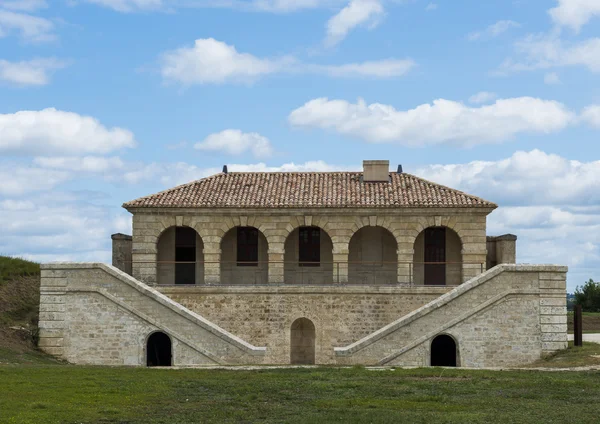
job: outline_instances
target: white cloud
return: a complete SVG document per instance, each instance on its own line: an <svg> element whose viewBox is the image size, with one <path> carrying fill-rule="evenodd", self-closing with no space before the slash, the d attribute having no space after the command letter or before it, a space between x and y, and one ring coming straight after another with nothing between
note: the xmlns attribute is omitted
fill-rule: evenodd
<svg viewBox="0 0 600 424"><path fill-rule="evenodd" d="M9 163L1 163L0 170L0 195L9 196L22 195L28 193L49 190L70 179L70 174L67 172L13 164Z"/></svg>
<svg viewBox="0 0 600 424"><path fill-rule="evenodd" d="M54 24L47 19L22 13L5 10L0 9L0 38L8 36L15 32L19 34L23 40L33 42L42 42L51 41L56 38L53 32L54 28Z"/></svg>
<svg viewBox="0 0 600 424"><path fill-rule="evenodd" d="M131 12L145 10L158 10L167 4L161 0L83 0L87 2L95 4L110 8L116 11L123 12Z"/></svg>
<svg viewBox="0 0 600 424"><path fill-rule="evenodd" d="M308 72L313 72L319 74L324 74L336 77L363 77L386 78L396 77L405 75L417 65L412 59L387 59L378 61L369 61L361 63L355 63L339 65L307 65L304 69Z"/></svg>
<svg viewBox="0 0 600 424"><path fill-rule="evenodd" d="M472 41L478 40L485 37L488 38L496 37L502 34L512 28L517 28L521 26L520 24L514 21L510 20L501 20L487 27L485 30L476 32L469 34L467 38Z"/></svg>
<svg viewBox="0 0 600 424"><path fill-rule="evenodd" d="M488 103L496 99L497 97L496 93L482 91L474 95L469 98L469 102L475 104L481 104Z"/></svg>
<svg viewBox="0 0 600 424"><path fill-rule="evenodd" d="M106 153L126 147L135 147L134 135L128 130L117 127L107 129L95 118L49 108L39 111L21 111L10 114L0 114L0 153L28 155L75 155L91 153Z"/></svg>
<svg viewBox="0 0 600 424"><path fill-rule="evenodd" d="M379 0L350 0L347 6L329 20L326 25L327 35L325 42L326 46L332 46L337 44L343 40L351 30L360 25L367 25L372 28L377 26L384 13L384 8Z"/></svg>
<svg viewBox="0 0 600 424"><path fill-rule="evenodd" d="M240 155L250 151L255 158L262 158L271 157L273 150L269 139L257 133L245 133L236 129L228 129L218 133L211 134L205 138L202 142L196 143L194 147L199 150L208 151L218 151L232 155Z"/></svg>
<svg viewBox="0 0 600 424"><path fill-rule="evenodd" d="M576 120L574 115L562 103L527 97L499 99L493 104L474 108L468 107L461 103L442 99L435 100L432 104L422 104L411 110L399 111L392 106L378 103L368 105L360 98L355 105L344 100L314 99L290 113L288 120L294 126L299 127L329 129L342 134L360 138L371 143L393 142L401 145L413 147L444 144L451 144L467 146L505 141L520 133L538 133L545 134L560 131Z"/></svg>
<svg viewBox="0 0 600 424"><path fill-rule="evenodd" d="M567 26L577 31L594 17L600 17L600 2L597 0L558 0L558 6L548 11L555 23L561 26Z"/></svg>
<svg viewBox="0 0 600 424"><path fill-rule="evenodd" d="M584 109L582 113L582 119L587 123L592 126L600 129L600 105L592 105Z"/></svg>
<svg viewBox="0 0 600 424"><path fill-rule="evenodd" d="M52 71L64 68L67 64L63 61L53 58L46 58L42 59L35 59L27 61L11 62L0 59L0 81L4 81L13 84L22 86L33 85L45 85L49 83L50 74Z"/></svg>
<svg viewBox="0 0 600 424"><path fill-rule="evenodd" d="M593 72L600 72L600 38L592 38L582 41L566 43L555 35L540 34L536 35L530 35L516 44L517 53L520 55L520 59L507 59L501 66L499 72L504 73L523 71L530 71L540 69L548 69L556 67L579 66L584 66Z"/></svg>
<svg viewBox="0 0 600 424"><path fill-rule="evenodd" d="M600 192L597 188L600 177L600 161L581 162L567 159L555 154L548 154L538 149L527 152L519 151L509 158L497 161L475 161L463 164L451 165L432 165L418 169L416 174L451 187L455 187L505 205L575 205L586 206L600 204Z"/></svg>
<svg viewBox="0 0 600 424"><path fill-rule="evenodd" d="M0 8L8 9L13 10L17 10L31 12L41 9L48 8L48 3L44 0L0 0Z"/></svg>
<svg viewBox="0 0 600 424"><path fill-rule="evenodd" d="M211 38L196 40L193 47L185 47L164 53L161 58L161 72L164 80L177 82L186 86L197 84L250 83L264 76L279 73L299 73L320 74L336 77L363 77L384 78L397 77L405 74L417 64L411 59L389 59L337 65L324 65L303 63L291 56L286 56L275 58L260 58L248 53L241 53L233 46L217 40Z"/></svg>
<svg viewBox="0 0 600 424"><path fill-rule="evenodd" d="M84 156L86 157L36 157L33 159L33 163L43 168L57 169L66 171L81 172L102 173L122 169L125 167L125 163L118 157Z"/></svg>
<svg viewBox="0 0 600 424"><path fill-rule="evenodd" d="M438 9L438 5L435 3L430 3L426 6L425 10L428 11L433 11Z"/></svg>
<svg viewBox="0 0 600 424"><path fill-rule="evenodd" d="M549 72L551 73L547 73L544 77L544 83L548 85L553 85L560 84L560 78L557 73L553 72Z"/></svg>
<svg viewBox="0 0 600 424"><path fill-rule="evenodd" d="M295 60L290 58L272 59L261 59L247 53L239 53L234 46L210 38L196 40L193 47L184 47L162 54L162 74L165 79L179 82L185 85L212 83L239 82L251 82L264 75L279 72Z"/></svg>

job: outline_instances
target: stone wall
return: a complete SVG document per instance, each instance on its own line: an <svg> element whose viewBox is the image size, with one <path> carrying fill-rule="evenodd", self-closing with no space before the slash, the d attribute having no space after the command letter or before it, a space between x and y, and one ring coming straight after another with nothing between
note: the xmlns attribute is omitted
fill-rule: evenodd
<svg viewBox="0 0 600 424"><path fill-rule="evenodd" d="M566 267L543 265L500 265L457 287L360 286L352 285L307 286L264 285L260 286L158 286L161 292L138 281L115 268L101 264L51 264L42 266L40 308L40 347L49 353L78 364L114 365L145 365L146 339L155 331L165 332L173 341L173 365L242 364L288 364L291 358L292 324L299 318L309 319L314 326L316 364L345 364L417 366L429 366L431 340L439 334L449 334L457 343L459 366L474 367L518 366L526 364L567 346L566 303Z"/></svg>
<svg viewBox="0 0 600 424"><path fill-rule="evenodd" d="M502 264L447 293L434 301L386 326L382 331L376 332L354 343L336 349L337 363L352 364L371 363L406 366L429 366L432 339L441 334L447 334L456 340L460 367L495 367L524 365L532 362L547 354L567 347L566 284L566 267L543 265L512 265Z"/></svg>
<svg viewBox="0 0 600 424"><path fill-rule="evenodd" d="M151 288L113 267L102 264L59 264L42 264L39 327L40 349L75 364L109 365L145 365L147 337L155 331L162 331L169 335L173 344L173 364L178 365L237 364L263 362L265 349L253 346L185 308Z"/></svg>
<svg viewBox="0 0 600 424"><path fill-rule="evenodd" d="M267 347L265 363L288 364L290 357L291 324L298 318L308 318L316 327L316 363L321 364L332 364L336 362L333 348L351 343L378 330L386 325L437 298L451 289L442 287L373 287L353 286L307 286L205 287L155 287L163 294L221 327L254 345Z"/></svg>
<svg viewBox="0 0 600 424"><path fill-rule="evenodd" d="M254 210L210 209L178 209L174 210L131 208L133 214L133 275L138 279L149 284L157 284L156 271L157 241L162 232L173 226L189 226L196 230L204 243L205 283L221 283L221 267L219 263L222 257L221 242L225 233L237 226L252 226L258 228L267 239L269 264L268 283L284 283L284 267L283 262L286 257L286 240L299 226L319 226L331 239L331 261L341 264L331 268L331 272L338 276L340 282L348 282L348 268L349 244L353 235L363 227L382 227L392 234L397 244L397 281L405 283L412 280L412 264L417 236L427 227L444 226L454 230L460 239L462 247L460 254L463 260L461 278L463 282L481 273L486 261L486 217L493 209L483 208L404 208L396 210L366 209L310 209L296 210L286 209Z"/></svg>

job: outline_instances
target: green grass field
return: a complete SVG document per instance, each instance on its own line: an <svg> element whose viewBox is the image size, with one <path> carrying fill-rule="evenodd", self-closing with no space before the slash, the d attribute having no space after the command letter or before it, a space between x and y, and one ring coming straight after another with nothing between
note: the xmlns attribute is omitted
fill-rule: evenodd
<svg viewBox="0 0 600 424"><path fill-rule="evenodd" d="M279 369L255 371L186 369L182 370L61 366L57 365L0 366L0 423L201 423L205 422L260 423L405 423L597 423L600 415L600 374L596 372L558 372L520 371L500 372L445 369L381 370L321 368L301 369Z"/></svg>

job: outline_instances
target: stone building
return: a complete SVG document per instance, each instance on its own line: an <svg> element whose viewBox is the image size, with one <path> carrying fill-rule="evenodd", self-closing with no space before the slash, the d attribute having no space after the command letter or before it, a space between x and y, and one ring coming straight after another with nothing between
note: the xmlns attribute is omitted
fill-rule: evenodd
<svg viewBox="0 0 600 424"><path fill-rule="evenodd" d="M523 365L566 346L566 267L551 265L516 265L516 236L486 236L486 217L498 206L488 201L399 171L389 172L389 161L364 161L362 172L252 173L221 173L123 204L133 216L133 236L113 235L113 266L101 264L48 264L43 266L40 311L40 347L73 363L116 365L297 364L440 365L478 367Z"/></svg>

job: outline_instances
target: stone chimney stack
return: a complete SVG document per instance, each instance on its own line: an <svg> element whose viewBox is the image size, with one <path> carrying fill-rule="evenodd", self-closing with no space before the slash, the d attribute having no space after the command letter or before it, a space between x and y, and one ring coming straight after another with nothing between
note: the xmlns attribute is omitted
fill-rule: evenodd
<svg viewBox="0 0 600 424"><path fill-rule="evenodd" d="M389 160L363 160L363 170L364 174L363 179L364 182L389 182Z"/></svg>

